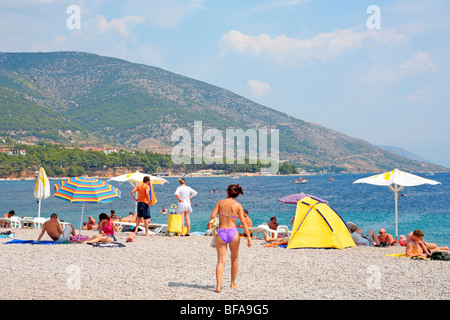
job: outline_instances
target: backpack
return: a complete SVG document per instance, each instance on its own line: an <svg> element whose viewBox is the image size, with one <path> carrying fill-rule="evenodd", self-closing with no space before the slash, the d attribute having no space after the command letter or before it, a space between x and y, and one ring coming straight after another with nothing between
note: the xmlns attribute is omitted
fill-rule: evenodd
<svg viewBox="0 0 450 320"><path fill-rule="evenodd" d="M433 260L450 260L450 252L444 251L435 251L431 253L431 255L430 259Z"/></svg>

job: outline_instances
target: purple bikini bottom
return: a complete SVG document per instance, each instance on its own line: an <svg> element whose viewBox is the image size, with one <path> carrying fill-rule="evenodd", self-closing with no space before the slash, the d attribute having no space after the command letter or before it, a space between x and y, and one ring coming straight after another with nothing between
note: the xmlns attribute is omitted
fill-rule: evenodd
<svg viewBox="0 0 450 320"><path fill-rule="evenodd" d="M228 244L232 242L238 230L236 229L238 228L223 229L219 228L218 230L218 234L221 239L226 243Z"/></svg>

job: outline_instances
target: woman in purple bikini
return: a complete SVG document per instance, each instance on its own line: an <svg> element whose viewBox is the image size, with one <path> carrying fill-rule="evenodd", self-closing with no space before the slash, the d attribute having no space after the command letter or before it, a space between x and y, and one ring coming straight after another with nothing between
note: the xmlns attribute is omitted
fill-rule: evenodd
<svg viewBox="0 0 450 320"><path fill-rule="evenodd" d="M226 261L227 247L229 245L231 256L231 288L239 287L235 282L238 269L238 258L240 242L240 236L237 229L236 222L236 218L239 218L243 225L245 234L247 235L248 247L251 247L251 239L246 221L244 217L242 205L236 201L236 198L243 193L242 187L238 184L236 185L229 185L227 189L227 198L218 201L211 215L210 220L214 219L218 214L219 218L219 224L218 233L215 240L215 245L218 257L216 271L217 287L215 292L220 292L224 266Z"/></svg>

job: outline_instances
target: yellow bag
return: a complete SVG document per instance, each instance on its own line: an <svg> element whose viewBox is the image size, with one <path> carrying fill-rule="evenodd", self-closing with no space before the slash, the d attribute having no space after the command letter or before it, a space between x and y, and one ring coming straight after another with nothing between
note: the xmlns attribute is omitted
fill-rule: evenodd
<svg viewBox="0 0 450 320"><path fill-rule="evenodd" d="M174 214L170 214L168 215L167 232L177 233L181 234L182 232L182 215Z"/></svg>

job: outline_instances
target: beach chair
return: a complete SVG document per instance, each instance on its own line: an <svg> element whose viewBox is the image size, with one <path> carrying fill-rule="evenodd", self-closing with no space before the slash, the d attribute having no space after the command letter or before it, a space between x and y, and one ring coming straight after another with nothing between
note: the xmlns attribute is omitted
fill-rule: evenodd
<svg viewBox="0 0 450 320"><path fill-rule="evenodd" d="M250 227L248 228L250 232L253 232L252 238L258 238L258 234L262 234L267 233L269 236L274 238L278 236L277 231L269 228L267 224L262 224L256 227Z"/></svg>
<svg viewBox="0 0 450 320"><path fill-rule="evenodd" d="M279 225L277 228L276 233L277 231L277 237L280 237L278 236L283 235L283 237L289 237L291 233L289 230L288 226L284 225Z"/></svg>
<svg viewBox="0 0 450 320"><path fill-rule="evenodd" d="M2 227L17 228L21 228L21 218L14 216L10 218L0 218L0 226Z"/></svg>
<svg viewBox="0 0 450 320"><path fill-rule="evenodd" d="M154 235L155 234L165 233L165 231L167 228L167 224L150 224L149 227L149 231L152 231Z"/></svg>
<svg viewBox="0 0 450 320"><path fill-rule="evenodd" d="M41 229L43 225L48 219L49 218L40 217L36 217L33 219L34 225L34 227L37 229Z"/></svg>
<svg viewBox="0 0 450 320"><path fill-rule="evenodd" d="M135 227L136 225L136 223L125 222L117 221L113 221L114 224L118 227L122 227L122 232L124 228L125 227L130 229ZM142 222L139 226L139 232L142 231L146 232L145 231L143 223ZM124 232L126 232L125 230Z"/></svg>
<svg viewBox="0 0 450 320"><path fill-rule="evenodd" d="M23 217L20 222L21 224L21 228L35 228L35 226L34 217Z"/></svg>

